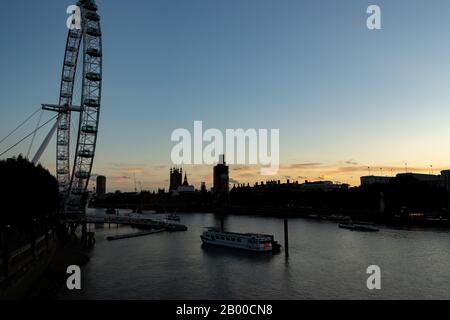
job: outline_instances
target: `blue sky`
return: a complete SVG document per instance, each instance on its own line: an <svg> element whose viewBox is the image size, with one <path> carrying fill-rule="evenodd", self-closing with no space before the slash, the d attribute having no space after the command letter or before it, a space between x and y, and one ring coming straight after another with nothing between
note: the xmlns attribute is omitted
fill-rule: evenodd
<svg viewBox="0 0 450 320"><path fill-rule="evenodd" d="M282 177L317 179L327 179L355 184L368 166L384 169L384 173L402 171L406 161L412 169L427 171L430 164L437 168L447 167L450 157L448 119L450 119L450 2L446 0L345 1L255 0L98 0L104 37L104 66L103 105L98 150L94 171L109 176L109 189L131 189L133 184L130 178L134 171L147 189L166 185L171 148L170 135L175 128L192 128L194 120L202 120L206 128L280 128ZM0 35L2 39L0 66L0 138L43 103L57 101L61 68L66 35L66 9L73 1L57 0L33 1L17 0L5 2L0 13ZM366 28L366 9L370 3L380 5L382 12L382 30L370 31ZM263 180L254 168L237 168L231 173L235 181L248 182ZM211 182L211 168L189 167L191 183ZM42 160L44 165L54 168L54 142ZM2 151L20 135L0 145ZM10 153L26 152L27 144Z"/></svg>

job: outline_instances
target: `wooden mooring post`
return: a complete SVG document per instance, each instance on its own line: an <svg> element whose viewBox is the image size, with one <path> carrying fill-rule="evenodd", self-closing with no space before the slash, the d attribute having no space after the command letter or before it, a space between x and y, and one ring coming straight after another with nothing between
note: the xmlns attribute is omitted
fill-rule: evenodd
<svg viewBox="0 0 450 320"><path fill-rule="evenodd" d="M288 220L286 217L284 220L284 241L285 253L287 259L289 256L289 235Z"/></svg>
<svg viewBox="0 0 450 320"><path fill-rule="evenodd" d="M220 228L221 232L225 232L225 229L224 216L225 215L221 214L220 221Z"/></svg>

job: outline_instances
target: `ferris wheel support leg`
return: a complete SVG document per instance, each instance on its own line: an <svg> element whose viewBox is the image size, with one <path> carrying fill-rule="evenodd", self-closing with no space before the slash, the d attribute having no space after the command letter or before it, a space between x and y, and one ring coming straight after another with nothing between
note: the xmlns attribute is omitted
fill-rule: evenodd
<svg viewBox="0 0 450 320"><path fill-rule="evenodd" d="M60 122L62 117L60 116L59 115L58 119L53 126L41 145L37 152L32 161L34 163L33 164L37 165L42 155L46 149L56 131L57 128Z"/></svg>

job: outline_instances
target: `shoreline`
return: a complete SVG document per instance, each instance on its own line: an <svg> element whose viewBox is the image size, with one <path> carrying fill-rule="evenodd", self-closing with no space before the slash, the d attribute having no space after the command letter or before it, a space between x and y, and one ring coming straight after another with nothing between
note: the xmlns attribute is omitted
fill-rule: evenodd
<svg viewBox="0 0 450 320"><path fill-rule="evenodd" d="M382 214L378 212L366 212L335 210L336 211L326 210L316 210L312 209L292 212L280 207L280 211L276 213L274 209L262 209L236 208L222 208L209 211L193 211L179 212L185 214L213 214L227 216L227 215L260 217L300 219L334 222L343 222L348 220L347 216L353 220L358 221L370 222L391 227L400 228L413 228L418 227L426 229L450 229L450 220L442 219L432 219L426 218L413 220L401 217L398 218L388 214ZM145 211L151 211L147 214L167 214L150 209ZM118 206L117 209L122 210L131 210L133 209ZM89 209L102 210L105 208L92 207Z"/></svg>
<svg viewBox="0 0 450 320"><path fill-rule="evenodd" d="M72 265L76 265L80 267L84 266L90 261L90 257L80 243L79 239L71 239L69 242L59 245L53 257L40 278L32 288L26 298L29 300L57 300L60 293L63 289L67 278L67 268Z"/></svg>

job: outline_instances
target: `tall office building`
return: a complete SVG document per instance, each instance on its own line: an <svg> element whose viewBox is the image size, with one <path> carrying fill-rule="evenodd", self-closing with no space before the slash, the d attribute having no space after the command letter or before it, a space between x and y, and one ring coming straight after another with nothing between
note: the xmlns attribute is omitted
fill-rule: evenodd
<svg viewBox="0 0 450 320"><path fill-rule="evenodd" d="M104 176L97 176L96 186L96 190L97 196L102 196L106 194L106 177Z"/></svg>
<svg viewBox="0 0 450 320"><path fill-rule="evenodd" d="M223 200L227 199L229 192L229 168L226 164L224 155L221 155L219 163L214 167L214 182L213 189L216 199Z"/></svg>

